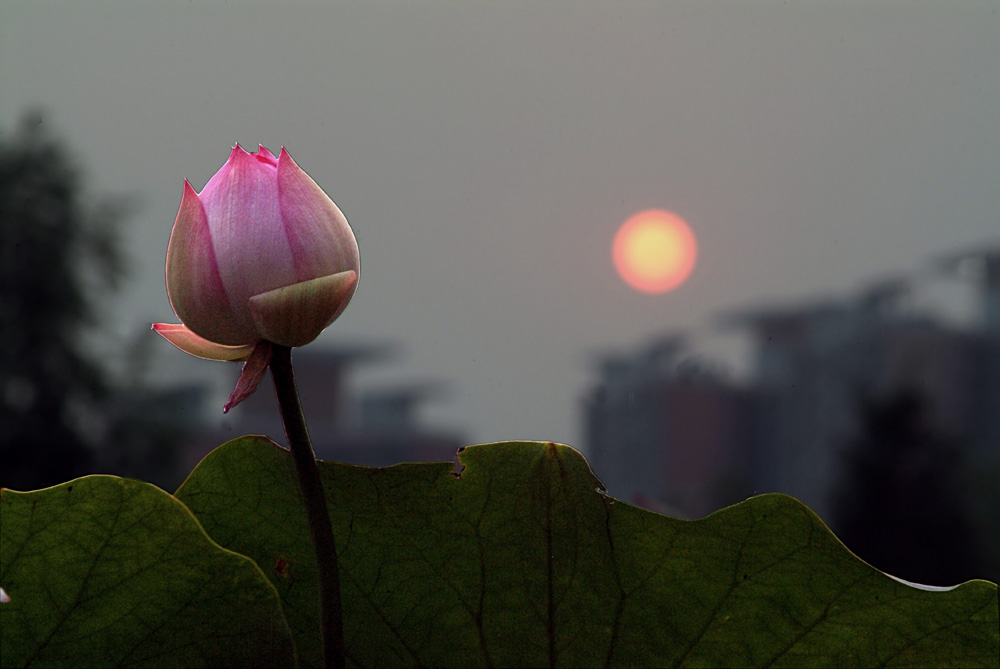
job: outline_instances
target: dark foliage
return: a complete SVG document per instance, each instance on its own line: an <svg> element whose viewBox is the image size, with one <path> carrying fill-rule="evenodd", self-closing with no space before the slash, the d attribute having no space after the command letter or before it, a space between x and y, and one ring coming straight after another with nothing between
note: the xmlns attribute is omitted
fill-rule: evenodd
<svg viewBox="0 0 1000 669"><path fill-rule="evenodd" d="M60 143L47 135L41 114L28 114L15 135L0 138L0 316L0 470L0 486L25 489L51 485L89 472L93 461L93 441L86 426L93 418L95 405L107 399L110 389L106 374L87 352L82 338L99 317L95 298L117 286L125 266L115 230L122 213L113 201L86 208L81 198L80 173Z"/></svg>
<svg viewBox="0 0 1000 669"><path fill-rule="evenodd" d="M849 548L872 565L897 577L924 584L946 586L985 576L977 559L976 535L965 493L967 479L959 441L937 430L930 421L927 403L917 391L901 390L882 398L865 398L860 403L861 433L848 447L844 474L834 501L834 530Z"/></svg>
<svg viewBox="0 0 1000 669"><path fill-rule="evenodd" d="M81 174L62 142L48 134L40 113L27 114L14 135L0 135L0 401L0 486L23 490L49 486L89 473L110 473L141 478L169 487L181 482L176 467L176 444L191 432L191 408L200 398L200 389L152 389L143 385L141 369L148 352L142 343L151 339L147 329L137 346L123 346L116 375L87 343L94 335L107 336L100 324L125 273L125 258L120 245L118 229L131 206L125 197L89 203L82 192Z"/></svg>

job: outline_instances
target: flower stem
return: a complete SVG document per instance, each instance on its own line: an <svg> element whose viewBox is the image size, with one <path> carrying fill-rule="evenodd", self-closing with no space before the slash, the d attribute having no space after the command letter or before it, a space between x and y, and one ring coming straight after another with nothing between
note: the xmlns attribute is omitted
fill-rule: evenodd
<svg viewBox="0 0 1000 669"><path fill-rule="evenodd" d="M293 457L300 488L306 509L315 556L319 585L322 636L324 652L324 668L345 668L345 653L336 546L316 459L306 425L293 375L290 347L274 344L271 371L278 403L285 431Z"/></svg>

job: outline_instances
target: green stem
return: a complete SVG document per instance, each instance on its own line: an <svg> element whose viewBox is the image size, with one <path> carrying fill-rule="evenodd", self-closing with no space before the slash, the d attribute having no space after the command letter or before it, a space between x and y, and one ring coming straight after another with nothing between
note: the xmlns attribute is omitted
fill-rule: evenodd
<svg viewBox="0 0 1000 669"><path fill-rule="evenodd" d="M345 655L336 546L316 459L306 425L293 375L290 348L274 344L271 371L280 412L295 464L296 472L306 509L315 556L319 583L319 594L324 655L324 667L340 669L345 667Z"/></svg>

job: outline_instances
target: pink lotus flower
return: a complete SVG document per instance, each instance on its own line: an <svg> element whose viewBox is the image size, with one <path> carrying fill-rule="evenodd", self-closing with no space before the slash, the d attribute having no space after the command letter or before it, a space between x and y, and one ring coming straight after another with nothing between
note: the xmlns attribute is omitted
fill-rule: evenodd
<svg viewBox="0 0 1000 669"><path fill-rule="evenodd" d="M290 347L301 346L312 341L343 312L355 292L360 270L358 246L350 226L337 206L282 148L277 158L263 146L253 155L237 144L228 160L198 195L187 181L168 245L166 265L167 291L172 306L183 325L155 323L152 328L181 350L199 357L218 360L247 360L259 343L268 342Z"/></svg>

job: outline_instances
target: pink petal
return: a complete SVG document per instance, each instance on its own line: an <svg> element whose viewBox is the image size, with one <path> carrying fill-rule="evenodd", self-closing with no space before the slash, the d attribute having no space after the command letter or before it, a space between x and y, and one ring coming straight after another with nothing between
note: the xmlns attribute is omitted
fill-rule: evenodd
<svg viewBox="0 0 1000 669"><path fill-rule="evenodd" d="M277 157L262 145L259 145L257 154L250 154L256 156L258 161L276 167L278 162Z"/></svg>
<svg viewBox="0 0 1000 669"><path fill-rule="evenodd" d="M201 336L213 342L228 345L242 345L254 340L252 323L242 326L234 317L218 269L206 215L199 197L189 183L185 181L182 199L169 241L166 262L166 277L168 297L175 312L186 325Z"/></svg>
<svg viewBox="0 0 1000 669"><path fill-rule="evenodd" d="M297 281L294 262L279 207L277 171L274 166L251 155L237 145L233 150L228 161L207 184L200 196L207 218L219 273L237 325L241 333L253 330L253 320L248 307L250 297Z"/></svg>
<svg viewBox="0 0 1000 669"><path fill-rule="evenodd" d="M251 297L250 306L261 338L289 347L302 346L312 341L343 312L353 295L357 285L358 275L356 271L347 271L287 286Z"/></svg>
<svg viewBox="0 0 1000 669"><path fill-rule="evenodd" d="M254 345L238 346L226 346L214 343L198 336L185 326L181 324L173 324L157 323L152 326L154 330L177 348L194 356L206 359L224 361L243 361L249 358L253 350Z"/></svg>
<svg viewBox="0 0 1000 669"><path fill-rule="evenodd" d="M250 356L244 364L240 377L235 388L223 410L225 414L232 408L251 396L263 379L270 364L272 356L273 346L270 342L261 341L254 348Z"/></svg>
<svg viewBox="0 0 1000 669"><path fill-rule="evenodd" d="M283 147L278 160L277 172L281 214L296 269L296 281L305 281L345 271L360 272L359 252L355 237L344 215L324 191L298 166Z"/></svg>

